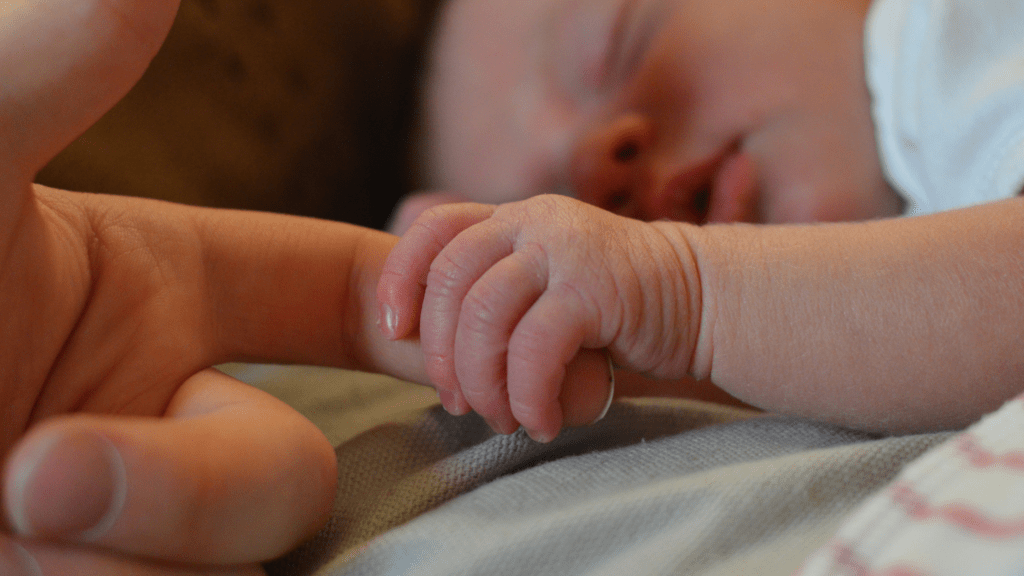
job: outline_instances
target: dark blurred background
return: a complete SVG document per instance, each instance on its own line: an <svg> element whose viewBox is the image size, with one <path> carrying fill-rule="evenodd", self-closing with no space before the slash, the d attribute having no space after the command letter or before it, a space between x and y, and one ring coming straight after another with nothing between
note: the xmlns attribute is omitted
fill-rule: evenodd
<svg viewBox="0 0 1024 576"><path fill-rule="evenodd" d="M409 158L421 55L439 0L184 0L167 41L141 81L123 101L54 160L38 176L39 183L74 190L150 197L205 206L241 208L315 216L381 228L398 198L413 186Z"/></svg>

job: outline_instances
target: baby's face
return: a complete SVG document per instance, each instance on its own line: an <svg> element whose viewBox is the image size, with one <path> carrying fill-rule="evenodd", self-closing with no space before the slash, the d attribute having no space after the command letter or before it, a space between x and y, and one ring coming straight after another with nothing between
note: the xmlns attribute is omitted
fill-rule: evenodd
<svg viewBox="0 0 1024 576"><path fill-rule="evenodd" d="M862 39L867 0L452 0L442 20L427 99L427 161L434 185L464 193L480 201L501 203L545 192L562 192L631 217L651 220L792 222L859 219L898 214L901 202L883 179L876 150L864 76Z"/></svg>

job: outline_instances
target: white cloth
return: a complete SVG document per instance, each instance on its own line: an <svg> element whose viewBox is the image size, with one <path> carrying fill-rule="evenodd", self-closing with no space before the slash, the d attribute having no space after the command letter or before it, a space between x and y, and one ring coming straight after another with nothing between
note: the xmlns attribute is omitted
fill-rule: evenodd
<svg viewBox="0 0 1024 576"><path fill-rule="evenodd" d="M868 16L865 45L867 76L873 99L873 112L882 164L891 183L907 199L907 215L925 214L999 200L1019 194L1024 186L1024 0L875 0Z"/></svg>
<svg viewBox="0 0 1024 576"><path fill-rule="evenodd" d="M839 574L895 574L941 576L1018 576L1024 573L1024 401L1023 397L1010 402L999 411L914 462L886 489L873 496L846 522L832 541L808 559L801 576L823 576Z"/></svg>

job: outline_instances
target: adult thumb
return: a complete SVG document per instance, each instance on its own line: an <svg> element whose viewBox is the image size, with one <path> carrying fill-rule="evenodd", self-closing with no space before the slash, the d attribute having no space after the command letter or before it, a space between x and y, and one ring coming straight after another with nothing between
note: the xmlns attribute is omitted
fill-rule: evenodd
<svg viewBox="0 0 1024 576"><path fill-rule="evenodd" d="M141 76L167 35L178 7L178 0L13 0L0 3L0 172L12 170L3 176L31 178L47 161L86 129L121 98Z"/></svg>
<svg viewBox="0 0 1024 576"><path fill-rule="evenodd" d="M294 410L269 395L214 370L204 370L184 383L163 418L78 414L54 418L33 428L11 453L4 471L3 503L10 527L20 536L89 545L145 558L204 564L230 565L271 559L282 554L316 532L330 513L337 478L334 451L321 432Z"/></svg>

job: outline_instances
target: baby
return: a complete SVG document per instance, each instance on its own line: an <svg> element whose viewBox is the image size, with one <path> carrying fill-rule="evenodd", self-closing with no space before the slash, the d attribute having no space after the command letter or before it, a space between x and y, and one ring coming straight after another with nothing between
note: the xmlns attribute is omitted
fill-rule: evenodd
<svg viewBox="0 0 1024 576"><path fill-rule="evenodd" d="M427 170L434 184L501 207L470 204L438 206L422 213L388 259L378 291L384 334L397 340L419 330L429 374L450 412L478 411L500 432L522 426L538 441L554 438L569 411L598 416L608 393L604 349L625 369L671 382L684 397L697 379L709 379L732 395L762 408L886 432L965 426L1023 389L1024 255L1024 113L1024 5L990 0L528 0L514 3L455 0L442 17L427 93ZM448 193L414 197L399 212L395 228L406 228L419 210L457 197ZM548 191L577 197L538 196Z"/></svg>

